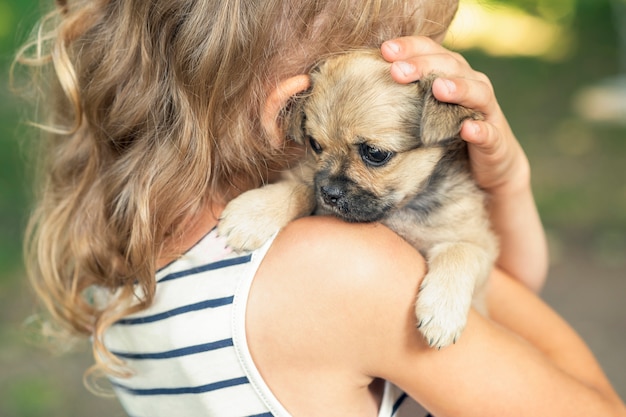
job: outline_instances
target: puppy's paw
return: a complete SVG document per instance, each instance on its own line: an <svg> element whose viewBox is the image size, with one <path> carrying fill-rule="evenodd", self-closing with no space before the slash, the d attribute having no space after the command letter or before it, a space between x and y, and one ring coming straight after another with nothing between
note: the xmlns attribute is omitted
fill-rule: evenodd
<svg viewBox="0 0 626 417"><path fill-rule="evenodd" d="M218 235L225 238L228 246L237 251L249 251L259 248L267 241L289 221L282 218L275 210L275 205L264 188L247 191L228 203L220 217L218 225Z"/></svg>
<svg viewBox="0 0 626 417"><path fill-rule="evenodd" d="M429 279L427 274L420 290L416 304L417 327L424 337L429 346L440 349L456 342L459 338L466 324L471 294L465 294L456 293L433 279Z"/></svg>

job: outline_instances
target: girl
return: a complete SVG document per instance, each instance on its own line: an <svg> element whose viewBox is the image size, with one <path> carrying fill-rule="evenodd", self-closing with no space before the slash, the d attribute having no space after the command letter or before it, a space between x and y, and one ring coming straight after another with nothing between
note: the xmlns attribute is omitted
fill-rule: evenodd
<svg viewBox="0 0 626 417"><path fill-rule="evenodd" d="M49 137L43 144L42 187L27 235L28 266L34 286L53 318L75 332L92 337L97 367L108 372L122 404L131 416L335 416L420 416L585 415L624 416L626 412L589 351L570 329L525 286L538 291L544 279L547 261L543 233L531 193L528 163L500 110L488 78L474 71L462 57L439 46L457 7L457 0L57 0L57 9L45 18L37 39L20 54L18 61L51 73L40 80L45 92L45 124ZM280 117L290 97L308 87L307 71L323 56L358 47L380 47L397 82L411 82L432 71L448 75L432 86L437 99L474 108L486 114L485 122L465 122L461 136L470 143L473 170L478 183L490 193L492 222L501 239L502 254L491 279L488 320L472 311L465 331L458 344L440 351L428 349L416 331L412 306L424 272L424 260L400 238L378 224L345 224L330 218L306 218L293 222L265 247L252 253L232 253L214 233L223 206L237 194L266 182L297 157L298 150L285 140Z"/></svg>

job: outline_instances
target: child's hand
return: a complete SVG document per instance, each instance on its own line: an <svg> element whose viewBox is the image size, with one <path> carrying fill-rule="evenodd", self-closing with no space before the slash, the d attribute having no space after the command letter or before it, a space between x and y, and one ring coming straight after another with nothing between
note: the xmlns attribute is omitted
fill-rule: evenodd
<svg viewBox="0 0 626 417"><path fill-rule="evenodd" d="M381 48L384 58L393 63L391 69L392 76L397 82L406 83L415 81L432 72L439 73L445 76L436 80L433 85L433 95L441 101L458 104L481 112L486 116L484 121L465 120L461 130L461 137L468 142L473 173L478 184L492 195L508 195L530 187L530 172L528 160L512 131L496 99L492 85L487 76L472 69L466 60L459 54L448 50L429 38L416 36L395 39L384 43Z"/></svg>

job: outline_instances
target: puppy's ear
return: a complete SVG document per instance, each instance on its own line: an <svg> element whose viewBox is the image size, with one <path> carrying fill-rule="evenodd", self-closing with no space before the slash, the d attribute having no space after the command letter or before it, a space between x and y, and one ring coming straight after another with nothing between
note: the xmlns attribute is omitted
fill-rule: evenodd
<svg viewBox="0 0 626 417"><path fill-rule="evenodd" d="M309 78L308 88L300 91L291 97L289 102L283 110L282 114L283 126L288 138L301 145L305 144L306 129L305 131L306 116L304 104L312 92L315 79L319 74L322 66L325 65L325 61L320 61L313 66L308 72Z"/></svg>
<svg viewBox="0 0 626 417"><path fill-rule="evenodd" d="M432 84L438 75L432 74L419 80L419 91L421 107L420 122L420 137L423 144L428 146L437 144L449 139L458 137L463 121L467 119L482 120L483 116L478 112L472 110L459 105L441 102L435 98L432 92Z"/></svg>
<svg viewBox="0 0 626 417"><path fill-rule="evenodd" d="M306 116L304 110L304 104L310 92L310 87L309 89L292 96L289 102L282 112L282 119L284 122L284 128L288 138L301 145L305 143L305 126Z"/></svg>

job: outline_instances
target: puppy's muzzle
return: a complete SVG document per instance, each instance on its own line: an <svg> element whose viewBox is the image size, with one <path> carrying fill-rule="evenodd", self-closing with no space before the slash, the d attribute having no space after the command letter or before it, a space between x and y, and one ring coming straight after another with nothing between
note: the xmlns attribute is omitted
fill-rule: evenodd
<svg viewBox="0 0 626 417"><path fill-rule="evenodd" d="M318 212L329 214L332 213L345 221L352 222L369 222L381 220L387 210L391 208L384 205L380 205L378 199L372 194L358 187L339 181L323 185L319 185L317 189L317 196L319 203Z"/></svg>
<svg viewBox="0 0 626 417"><path fill-rule="evenodd" d="M344 205L345 191L340 187L336 185L325 185L320 188L320 193L323 200L326 204L332 207L339 207Z"/></svg>

